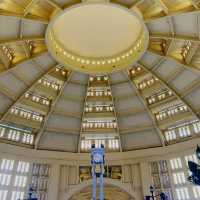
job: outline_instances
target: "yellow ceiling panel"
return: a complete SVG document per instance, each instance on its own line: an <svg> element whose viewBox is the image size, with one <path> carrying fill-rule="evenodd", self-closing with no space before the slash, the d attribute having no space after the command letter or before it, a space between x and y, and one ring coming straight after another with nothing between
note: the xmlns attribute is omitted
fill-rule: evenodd
<svg viewBox="0 0 200 200"><path fill-rule="evenodd" d="M21 1L13 0L4 0L2 1L1 1L0 5L0 9L10 12L19 14L23 14L25 7L29 4L31 0L19 0Z"/></svg>
<svg viewBox="0 0 200 200"><path fill-rule="evenodd" d="M141 12L142 12L145 19L150 19L156 17L160 17L165 15L165 13L162 6L155 0L146 0L144 1L137 6Z"/></svg>
<svg viewBox="0 0 200 200"><path fill-rule="evenodd" d="M149 47L150 49L158 52L162 54L164 54L164 50L166 49L164 49L166 45L166 40L162 39L151 39L150 42Z"/></svg>
<svg viewBox="0 0 200 200"><path fill-rule="evenodd" d="M24 52L23 44L18 44L12 43L8 45L7 44L7 48L13 53L11 53L13 58L12 57L11 64L15 64L21 61L22 59L23 61L26 57L25 50Z"/></svg>
<svg viewBox="0 0 200 200"><path fill-rule="evenodd" d="M45 44L44 41L35 41L33 42L32 43L32 47L33 47L31 52L32 54L36 54L42 52L47 50L45 49L47 49Z"/></svg>
<svg viewBox="0 0 200 200"><path fill-rule="evenodd" d="M32 2L27 8L26 12L27 16L34 16L47 20L49 20L53 14L57 12L59 9L56 5L49 3L49 1L44 0L40 0L38 1Z"/></svg>
<svg viewBox="0 0 200 200"><path fill-rule="evenodd" d="M192 1L190 0L162 0L164 4L168 7L170 12L176 12L186 10L193 10L194 8L192 4Z"/></svg>
<svg viewBox="0 0 200 200"><path fill-rule="evenodd" d="M185 62L186 56L187 58L187 53L189 52L190 48L188 45L188 42L184 41L173 41L173 46L169 52L168 51L168 55L180 61L181 62Z"/></svg>

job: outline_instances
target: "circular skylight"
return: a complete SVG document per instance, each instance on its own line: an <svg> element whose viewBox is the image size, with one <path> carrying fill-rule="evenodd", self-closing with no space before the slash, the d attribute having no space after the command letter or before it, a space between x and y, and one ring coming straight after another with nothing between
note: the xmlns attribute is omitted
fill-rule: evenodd
<svg viewBox="0 0 200 200"><path fill-rule="evenodd" d="M148 32L143 22L134 11L131 11L119 5L108 3L82 3L60 12L60 13L53 18L48 27L46 35L46 40L48 44L48 48L55 59L66 66L76 70L88 73L108 73L125 68L129 66L139 59L146 49L148 42Z"/></svg>

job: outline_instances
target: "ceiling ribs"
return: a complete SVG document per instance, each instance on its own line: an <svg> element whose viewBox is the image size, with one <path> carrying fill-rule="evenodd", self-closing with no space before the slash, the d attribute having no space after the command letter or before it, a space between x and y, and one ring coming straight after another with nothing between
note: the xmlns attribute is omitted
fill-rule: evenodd
<svg viewBox="0 0 200 200"><path fill-rule="evenodd" d="M195 13L200 11L200 7L193 1L195 0L188 0L188 6L184 8L181 8L181 3L183 6L185 2L182 3L180 0L179 3L175 2L171 3L171 6L166 4L163 0L155 0L154 3L155 6L152 7L147 9L146 6L148 2L147 1L149 0L143 0L145 1L140 1L134 6L139 9L143 16L146 23L162 18L170 18L173 16L174 16L186 13ZM148 12L154 12L154 14L152 15L151 13L149 16ZM156 9L160 11L156 13ZM144 8L146 8L146 10L141 10ZM189 4L190 2L190 6ZM158 5L155 5L156 4ZM154 11L153 10L154 8ZM149 11L146 11L147 10Z"/></svg>
<svg viewBox="0 0 200 200"><path fill-rule="evenodd" d="M155 0L162 9L166 16L167 15L169 14L169 10L167 6L166 6L162 0Z"/></svg>
<svg viewBox="0 0 200 200"><path fill-rule="evenodd" d="M24 15L23 13L24 17L26 17L29 12L30 12L33 6L37 4L40 0L31 0L29 4L28 4L24 10ZM46 2L47 2L51 5L57 9L61 9L60 10L62 9L57 3L52 0L46 0Z"/></svg>
<svg viewBox="0 0 200 200"><path fill-rule="evenodd" d="M150 41L149 48L148 50L152 52L161 56L164 56L170 59L172 59L178 63L179 63L193 71L198 72L200 71L200 69L198 66L198 62L196 63L196 67L194 62L193 64L193 57L194 59L198 56L197 54L198 50L200 47L200 35L199 20L199 16L197 16L197 22L196 20L197 25L197 29L198 35L197 37L188 36L178 35L175 34L175 26L172 17L168 17L168 21L170 28L170 33L169 34L155 33L150 34ZM154 49L155 47L151 48L151 45L157 44L155 43L159 41L162 46L162 50L158 50ZM181 59L177 59L176 54L178 53L175 51L185 51L185 49L187 53L186 56L183 54L179 53L182 57ZM189 49L185 48L189 46Z"/></svg>
<svg viewBox="0 0 200 200"><path fill-rule="evenodd" d="M111 151L122 151L117 117L115 109L114 100L112 94L112 90L108 74L102 75L93 75L91 74L88 80L86 95L84 101L84 108L81 121L82 121L80 132L78 152L87 152L91 148L89 143L93 144L93 141L97 146L101 145L98 142L100 142L105 145L105 150L110 152ZM88 138L88 134L94 135L94 137ZM87 146L84 145L88 142ZM115 145L117 140L117 146ZM86 126L86 124L89 125L90 126ZM91 110L88 109L91 108Z"/></svg>
<svg viewBox="0 0 200 200"><path fill-rule="evenodd" d="M0 71L0 76L1 76L5 73L12 71L15 67L17 67L18 64L25 62L29 60L33 60L35 58L39 57L44 54L48 52L46 49L45 51L39 52L41 53L34 54L30 57L28 59L28 57L15 64L12 65L7 69L1 72Z"/></svg>
<svg viewBox="0 0 200 200"><path fill-rule="evenodd" d="M114 110L113 108L113 110L117 125L117 132L119 139L119 143L121 153L122 151L122 147L121 138L119 126L118 119L118 115L115 108L115 102L113 96L112 85L110 83L110 76L108 75L107 74L108 78L108 84L110 88L111 92L111 98L113 105Z"/></svg>
<svg viewBox="0 0 200 200"><path fill-rule="evenodd" d="M14 54L18 53L19 49L15 49L17 47L23 50L24 52L24 58L15 63L9 63L13 61L9 61L7 57L3 51L4 50L0 51L1 57L1 58L6 60L6 64L4 61L4 71L3 69L0 73L0 77L1 75L1 73L8 71L13 68L18 64L23 62L29 59L31 59L35 57L39 56L45 52L47 51L45 49L45 51L41 49L41 51L37 53L31 52L31 51L28 45L28 42L37 43L38 41L44 43L45 41L44 37L39 37L41 36L35 37L29 37L23 38L20 34L19 38L15 38L4 40L0 40L0 47L5 47L9 49L11 48L12 50L12 46L14 47L14 51L13 49ZM45 44L42 46L45 47ZM37 49L37 46L36 47Z"/></svg>
<svg viewBox="0 0 200 200"><path fill-rule="evenodd" d="M156 16L156 15L146 19L147 22L151 20L153 20L164 17L168 17L174 15L181 14L179 13L194 12L199 12L199 8L200 9L194 0L191 0L190 2L193 7L192 11L191 8L181 10L177 10L171 11L167 6L162 0L155 0L159 9L159 6L165 15L163 16ZM41 0L31 0L29 4L24 8L24 12L22 13L16 13L13 11L8 11L1 9L0 11L0 15L4 15L18 17L23 18L40 21L40 22L48 24L48 20L42 18L37 16L29 16L27 15L32 8L33 8L35 4L36 4ZM61 10L62 8L58 3L52 0L46 0L46 2L58 10ZM145 4L146 0L136 0L133 5L129 7L139 7L143 4ZM118 3L120 2L113 0L113 2ZM126 6L124 2L124 4L122 3L123 6ZM179 3L179 5L177 7L183 3ZM79 3L79 1L78 1L75 3ZM142 14L144 14L143 12ZM71 6L71 3L70 4ZM73 6L73 3L72 4Z"/></svg>
<svg viewBox="0 0 200 200"><path fill-rule="evenodd" d="M176 35L175 34L175 25L173 20L171 16L168 16L167 18L167 22L168 22L171 33L172 36Z"/></svg>
<svg viewBox="0 0 200 200"><path fill-rule="evenodd" d="M136 6L141 3L145 1L146 0L135 0L134 4L131 6Z"/></svg>
<svg viewBox="0 0 200 200"><path fill-rule="evenodd" d="M147 67L147 65L145 65L140 62L138 62L139 65L144 68L144 69L155 77L157 77L161 83L167 87L167 88L173 92L175 96L187 106L191 112L196 118L200 120L200 116L196 110L183 98L182 99L181 94L178 93L170 84L165 82L159 75L152 70Z"/></svg>
<svg viewBox="0 0 200 200"><path fill-rule="evenodd" d="M0 121L3 121L9 113L13 106L14 106L18 103L24 98L24 94L31 90L38 82L42 77L52 71L56 66L55 65L51 67L49 67L51 68L41 74L38 78L33 81L28 87L29 88L27 88L19 95L17 99L15 99L15 100L2 115L0 119Z"/></svg>
<svg viewBox="0 0 200 200"><path fill-rule="evenodd" d="M15 3L12 4L12 8L10 10L6 10L2 8L0 8L0 15L7 16L17 17L22 19L35 20L42 23L47 24L48 24L49 20L48 18L47 20L45 16L39 16L41 14L40 12L38 16L36 15L29 15L29 14L36 4L41 3L42 0L30 0L30 2L23 8L22 6L21 9L23 9L23 12L16 12L15 7ZM44 0L42 3L45 3L50 5L54 8L54 12L50 13L49 12L50 18L55 12L56 11L58 11L62 9L55 1L51 0ZM6 4L5 2L2 3Z"/></svg>
<svg viewBox="0 0 200 200"><path fill-rule="evenodd" d="M175 38L171 36L169 36L173 38L171 39L175 39L176 41L176 38ZM200 40L196 41L196 38L195 41L196 42L200 43L199 42L199 41ZM180 95L181 98L184 96ZM167 81L170 82L172 80ZM143 0L141 0L141 1L142 1ZM182 38L181 39L182 41Z"/></svg>
<svg viewBox="0 0 200 200"><path fill-rule="evenodd" d="M129 82L133 89L136 93L137 96L140 100L144 106L149 116L152 121L153 126L154 128L157 132L161 142L162 146L165 146L165 140L161 130L160 130L158 125L153 115L153 114L147 104L143 97L141 95L139 91L134 82L134 81L131 80L128 74L128 72L124 72L125 76L128 78Z"/></svg>
<svg viewBox="0 0 200 200"><path fill-rule="evenodd" d="M146 0L134 0L134 2L132 2L128 3L130 2L125 3L127 2L123 3L122 1L114 0L107 0L111 2L111 3L115 3L121 5L130 9L135 7L145 1Z"/></svg>
<svg viewBox="0 0 200 200"><path fill-rule="evenodd" d="M46 115L42 124L38 133L37 134L35 141L34 148L37 149L38 149L38 146L43 133L45 128L46 128L48 121L51 115L55 108L55 107L63 92L63 91L68 83L69 83L72 76L72 72L70 72L70 74L67 79L62 86L62 87L56 97L52 103L47 115Z"/></svg>
<svg viewBox="0 0 200 200"><path fill-rule="evenodd" d="M56 2L54 1L56 0L46 0L47 2L56 8L62 10L62 7Z"/></svg>
<svg viewBox="0 0 200 200"><path fill-rule="evenodd" d="M41 0L31 0L29 4L25 7L23 15L24 15L25 18L31 10L33 6L34 6Z"/></svg>
<svg viewBox="0 0 200 200"><path fill-rule="evenodd" d="M87 83L85 87L86 91L85 89L85 96L84 101L82 105L82 109L83 109L81 117L81 121L80 124L81 122L80 127L79 134L78 147L78 151L80 154L81 150L81 138L83 129L82 122L83 124L83 120L85 113L85 108L87 97L87 91L89 84L89 76L88 74L88 79Z"/></svg>
<svg viewBox="0 0 200 200"><path fill-rule="evenodd" d="M197 4L196 0L191 0L191 2L193 6L196 10L199 10L198 4Z"/></svg>

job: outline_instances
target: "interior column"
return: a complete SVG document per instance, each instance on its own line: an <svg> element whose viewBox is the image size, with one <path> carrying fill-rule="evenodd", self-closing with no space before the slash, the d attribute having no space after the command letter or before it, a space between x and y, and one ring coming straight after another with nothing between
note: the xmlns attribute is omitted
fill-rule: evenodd
<svg viewBox="0 0 200 200"><path fill-rule="evenodd" d="M56 164L53 164L51 167L50 177L49 181L48 194L48 200L58 200L59 185L60 173L60 165Z"/></svg>
<svg viewBox="0 0 200 200"><path fill-rule="evenodd" d="M140 163L141 177L142 185L143 195L145 196L150 195L149 188L151 184L152 186L152 179L150 170L149 163L147 162L142 162Z"/></svg>

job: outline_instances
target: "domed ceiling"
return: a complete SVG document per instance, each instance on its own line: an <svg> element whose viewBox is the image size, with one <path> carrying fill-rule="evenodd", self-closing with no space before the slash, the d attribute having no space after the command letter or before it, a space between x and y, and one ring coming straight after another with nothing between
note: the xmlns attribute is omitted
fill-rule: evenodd
<svg viewBox="0 0 200 200"><path fill-rule="evenodd" d="M122 69L120 68L112 73L97 74L81 72L73 69L73 65L68 67L68 63L58 62L54 55L48 51L45 38L47 27L60 12L67 12L70 8L84 2L76 0L1 0L0 4L0 132L0 142L31 148L73 152L88 152L90 146L94 141L97 145L104 143L107 151L126 151L164 146L192 139L200 136L200 124L199 120L200 104L200 19L199 14L200 0L120 0L112 1L112 4L122 7L135 15L148 28L149 38L147 50ZM105 41L116 44L118 33L124 35L123 29L115 32L115 37L108 33L108 39L104 34ZM102 49L93 53L90 48L87 53L92 53L96 56ZM74 38L80 39L81 32L76 34ZM73 43L74 50L80 43ZM104 53L109 49L102 45ZM84 29L84 34L93 31ZM91 64L86 59L83 65ZM98 67L97 60L92 68ZM117 57L111 62L120 61ZM123 20L115 19L120 24ZM124 41L119 37L119 43ZM69 23L71 28L76 28ZM120 46L116 45L112 50ZM72 31L69 36L73 37ZM101 60L102 65L106 64ZM58 32L62 32L61 28Z"/></svg>

